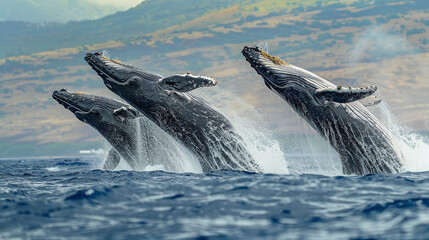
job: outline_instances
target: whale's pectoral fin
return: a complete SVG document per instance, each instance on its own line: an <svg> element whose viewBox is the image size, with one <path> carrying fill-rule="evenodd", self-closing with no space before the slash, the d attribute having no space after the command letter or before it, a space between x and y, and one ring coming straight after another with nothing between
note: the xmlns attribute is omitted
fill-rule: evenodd
<svg viewBox="0 0 429 240"><path fill-rule="evenodd" d="M366 107L374 106L379 104L380 102L381 104L382 99L376 96L370 96L366 98L360 100L360 103L364 105Z"/></svg>
<svg viewBox="0 0 429 240"><path fill-rule="evenodd" d="M139 115L138 111L133 108L124 106L120 108L114 110L113 115L120 119L123 123L124 122L128 119L134 119L138 117L139 117Z"/></svg>
<svg viewBox="0 0 429 240"><path fill-rule="evenodd" d="M158 84L163 88L167 90L169 90L181 92L185 92L193 90L197 88L204 87L209 87L214 86L218 83L217 82L214 78L203 76L196 76L189 74L191 73L187 73L185 74L181 74L183 75L178 74L163 78L158 81Z"/></svg>
<svg viewBox="0 0 429 240"><path fill-rule="evenodd" d="M326 101L327 102L331 102L329 101L340 103L348 103L362 99L367 97L373 94L377 89L378 88L374 86L370 86L361 88L354 88L350 87L346 88L346 87L339 86L335 88L328 88L320 89L316 90L315 94L317 97L322 99Z"/></svg>
<svg viewBox="0 0 429 240"><path fill-rule="evenodd" d="M111 171L115 169L119 163L121 156L120 158L120 154L114 149L112 147L109 151L107 156L102 165L102 169L104 170Z"/></svg>

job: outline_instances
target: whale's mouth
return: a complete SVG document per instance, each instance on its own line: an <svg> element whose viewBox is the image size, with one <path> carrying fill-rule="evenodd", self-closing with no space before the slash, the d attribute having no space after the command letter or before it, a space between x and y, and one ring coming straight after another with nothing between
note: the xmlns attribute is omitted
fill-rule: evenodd
<svg viewBox="0 0 429 240"><path fill-rule="evenodd" d="M80 113L80 114L84 113L88 113L91 109L92 108L91 104L87 104L92 101L89 95L85 93L81 92L75 92L71 93L65 90L66 89L62 89L59 91L54 91L52 95L53 99L70 111L75 114Z"/></svg>
<svg viewBox="0 0 429 240"><path fill-rule="evenodd" d="M100 51L96 53L87 53L84 59L92 68L104 81L106 85L109 89L114 90L110 84L110 83L123 84L127 82L130 76L134 69L134 67L125 64L117 60L112 60L104 56Z"/></svg>
<svg viewBox="0 0 429 240"><path fill-rule="evenodd" d="M271 88L271 85L282 89L287 82L285 76L289 76L288 72L286 68L293 65L285 62L276 56L272 56L267 53L258 47L251 47L245 46L242 51L242 53L246 59L250 64L257 72L257 73L263 77L268 87Z"/></svg>

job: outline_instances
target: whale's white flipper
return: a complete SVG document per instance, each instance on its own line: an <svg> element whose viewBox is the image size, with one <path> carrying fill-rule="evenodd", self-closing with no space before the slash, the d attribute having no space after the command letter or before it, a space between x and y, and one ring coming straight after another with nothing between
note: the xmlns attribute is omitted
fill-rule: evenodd
<svg viewBox="0 0 429 240"><path fill-rule="evenodd" d="M102 165L102 169L104 170L111 171L115 169L119 163L121 157L117 151L115 149L111 148L110 149L107 156Z"/></svg>
<svg viewBox="0 0 429 240"><path fill-rule="evenodd" d="M217 82L214 78L203 76L195 76L189 73L185 73L187 74L181 74L183 75L178 74L167 77L165 77L159 80L158 83L161 87L167 90L171 90L181 92L187 92L195 89L201 87L209 87L214 86L218 83Z"/></svg>
<svg viewBox="0 0 429 240"><path fill-rule="evenodd" d="M331 101L339 103L348 103L356 101L367 97L372 95L377 89L377 87L375 86L369 86L360 88L344 87L343 88L341 85L335 88L328 88L320 89L316 90L315 94L317 97L329 102Z"/></svg>

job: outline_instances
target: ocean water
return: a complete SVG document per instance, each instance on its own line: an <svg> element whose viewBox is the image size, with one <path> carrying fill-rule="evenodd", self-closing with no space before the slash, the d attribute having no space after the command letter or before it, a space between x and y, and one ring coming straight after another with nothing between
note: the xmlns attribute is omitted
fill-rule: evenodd
<svg viewBox="0 0 429 240"><path fill-rule="evenodd" d="M389 175L335 176L300 174L259 174L229 171L206 173L171 173L160 171L137 172L129 171L106 171L98 170L101 163L98 158L41 158L0 160L0 239L429 239L429 172L418 172Z"/></svg>

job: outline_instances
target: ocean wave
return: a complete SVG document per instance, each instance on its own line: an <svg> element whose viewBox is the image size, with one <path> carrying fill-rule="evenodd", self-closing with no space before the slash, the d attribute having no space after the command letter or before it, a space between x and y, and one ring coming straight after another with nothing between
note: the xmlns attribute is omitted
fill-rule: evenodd
<svg viewBox="0 0 429 240"><path fill-rule="evenodd" d="M126 171L104 171L93 168L95 160L81 159L51 159L36 161L2 161L3 166L0 170L0 238L60 239L64 237L78 239L108 238L187 239L221 238L228 239L281 239L318 239L322 238L337 239L365 238L390 239L417 239L428 234L426 217L429 212L429 172L388 175L348 176L326 176L313 174L291 175L264 174L230 171L222 171L207 173L173 173L161 171L144 172ZM48 171L51 166L62 166L59 171ZM81 162L87 164L69 165L60 165L63 163Z"/></svg>

